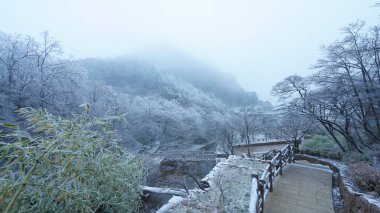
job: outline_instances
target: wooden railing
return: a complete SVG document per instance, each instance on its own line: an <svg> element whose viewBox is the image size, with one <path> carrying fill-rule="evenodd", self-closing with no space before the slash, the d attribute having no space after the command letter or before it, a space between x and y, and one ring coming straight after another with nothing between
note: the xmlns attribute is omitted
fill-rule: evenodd
<svg viewBox="0 0 380 213"><path fill-rule="evenodd" d="M274 149L271 150L263 154L259 157L261 160L270 160L274 158L279 151L280 153L280 150Z"/></svg>
<svg viewBox="0 0 380 213"><path fill-rule="evenodd" d="M252 175L252 187L251 191L254 191L254 186L256 189L256 194L251 193L251 197L249 211L251 213L262 213L264 210L264 204L265 198L267 193L273 191L273 183L275 179L278 175L282 175L282 171L285 166L289 163L295 163L294 152L294 146L288 142L288 145L278 152L268 163L268 165L263 173L260 178L258 175Z"/></svg>

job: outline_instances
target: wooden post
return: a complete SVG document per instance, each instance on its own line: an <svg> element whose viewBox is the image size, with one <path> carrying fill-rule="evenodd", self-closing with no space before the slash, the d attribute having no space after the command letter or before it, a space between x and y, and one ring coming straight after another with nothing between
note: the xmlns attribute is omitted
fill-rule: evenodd
<svg viewBox="0 0 380 213"><path fill-rule="evenodd" d="M264 205L264 189L265 181L261 180L257 174L253 174L251 175L252 179L251 190L249 206L249 213L263 213Z"/></svg>
<svg viewBox="0 0 380 213"><path fill-rule="evenodd" d="M292 158L293 154L292 147L289 141L288 144L288 160L287 158L288 162L288 163L292 163Z"/></svg>
<svg viewBox="0 0 380 213"><path fill-rule="evenodd" d="M292 160L292 162L295 163L295 158L294 153L295 155L295 151L294 144L291 149L292 151L292 156L291 154Z"/></svg>
<svg viewBox="0 0 380 213"><path fill-rule="evenodd" d="M250 196L249 209L249 213L255 213L260 212L260 189L259 176L256 174L252 174L251 177L252 179Z"/></svg>
<svg viewBox="0 0 380 213"><path fill-rule="evenodd" d="M259 195L260 193L259 198L259 200L257 213L263 213L264 211L264 198L265 194L264 193L264 189L265 181L261 180L259 180L258 185Z"/></svg>
<svg viewBox="0 0 380 213"><path fill-rule="evenodd" d="M272 192L273 192L273 179L274 175L273 170L273 166L271 162L268 164L270 165L269 168L269 185L270 183L269 191Z"/></svg>
<svg viewBox="0 0 380 213"><path fill-rule="evenodd" d="M281 151L279 155L279 160L280 172L279 172L281 176L282 174L283 164L282 160L283 156L282 157L283 153Z"/></svg>

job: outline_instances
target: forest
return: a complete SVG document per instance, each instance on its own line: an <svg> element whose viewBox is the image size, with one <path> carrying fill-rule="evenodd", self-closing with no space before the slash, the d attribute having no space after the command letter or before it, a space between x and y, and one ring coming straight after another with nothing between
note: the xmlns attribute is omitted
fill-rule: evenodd
<svg viewBox="0 0 380 213"><path fill-rule="evenodd" d="M127 120L126 127L118 129L126 145L130 147L159 140L165 143L193 140L197 138L204 138L211 141L216 135L215 128L222 123L226 109L245 105L258 105L264 110L270 110L273 106L268 102L260 101L254 93L244 91L234 79L189 56L183 55L180 64L157 64L132 57L119 57L111 59L92 58L77 60L64 57L62 49L57 41L46 32L40 38L36 39L26 35L18 35L14 36L2 33L1 37L1 109L0 121L4 123L12 123L20 121L15 110L26 107L43 108L54 115L67 116L83 111L79 106L87 102L90 106L92 116L99 116L109 113L116 115L125 114ZM193 70L192 75L188 75L188 70ZM170 53L165 57L171 57Z"/></svg>
<svg viewBox="0 0 380 213"><path fill-rule="evenodd" d="M1 207L6 213L15 206L26 211L51 209L54 206L55 212L66 209L109 211L115 207L135 211L139 208L139 183L144 183L145 172L142 160L137 154L160 144L155 148L179 148L182 146L203 145L223 141L221 151L226 153L233 153L233 143L237 143L239 134L240 142L253 143L254 135L258 133L259 121L248 114L271 110L274 107L268 102L259 100L254 92L245 92L233 78L190 56L180 52L173 51L166 56L161 56L160 64L136 57L129 56L110 58L111 59L91 58L77 60L65 56L59 42L45 32L38 39L27 35L0 34L0 122L2 124L1 158L4 164L1 181L2 190L0 195L7 205ZM114 201L111 194L120 193L132 193L128 202L119 199ZM171 58L175 54L180 64L166 63L161 57ZM92 190L98 191L99 196L93 197ZM88 202L78 201L89 195ZM100 175L106 169L108 174L107 177ZM240 135L234 128L240 126ZM103 180L109 185L102 187ZM118 177L126 180L123 184ZM186 74L193 69L192 75ZM46 195L53 198L47 200Z"/></svg>

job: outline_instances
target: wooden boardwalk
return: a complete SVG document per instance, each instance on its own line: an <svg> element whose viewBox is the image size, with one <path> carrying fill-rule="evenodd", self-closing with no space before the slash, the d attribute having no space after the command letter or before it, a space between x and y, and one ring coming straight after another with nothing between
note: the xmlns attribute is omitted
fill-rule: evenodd
<svg viewBox="0 0 380 213"><path fill-rule="evenodd" d="M264 203L264 213L333 213L334 211L332 197L332 172L328 167L317 164L312 164L305 161L296 161L296 163L287 165L283 171L283 175L278 176L273 185L274 191L269 193Z"/></svg>

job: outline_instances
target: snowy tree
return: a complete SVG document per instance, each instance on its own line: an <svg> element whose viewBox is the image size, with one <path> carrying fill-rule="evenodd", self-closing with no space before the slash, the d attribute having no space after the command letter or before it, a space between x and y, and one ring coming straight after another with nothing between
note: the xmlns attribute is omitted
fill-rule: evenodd
<svg viewBox="0 0 380 213"><path fill-rule="evenodd" d="M239 108L235 111L233 113L235 117L236 121L236 125L241 136L241 138L244 142L246 146L247 150L247 153L249 157L251 156L250 145L252 141L253 143L253 137L257 132L262 124L262 120L261 122L259 115L258 117L255 110L255 106L248 106L244 105L243 107Z"/></svg>
<svg viewBox="0 0 380 213"><path fill-rule="evenodd" d="M310 77L291 76L287 78L273 87L272 93L278 96L282 100L288 100L285 105L297 108L301 114L304 114L318 122L321 127L328 133L344 152L349 151L354 151L363 152L364 147L371 148L371 144L380 143L380 95L380 67L379 28L375 27L365 31L363 22L357 22L343 29L344 36L343 38L323 48L325 56L316 63L314 67L318 71Z"/></svg>

